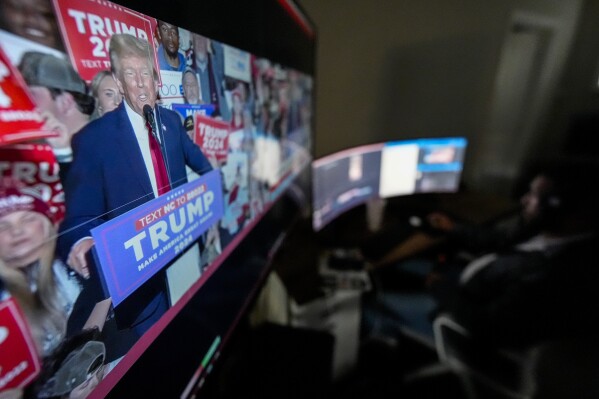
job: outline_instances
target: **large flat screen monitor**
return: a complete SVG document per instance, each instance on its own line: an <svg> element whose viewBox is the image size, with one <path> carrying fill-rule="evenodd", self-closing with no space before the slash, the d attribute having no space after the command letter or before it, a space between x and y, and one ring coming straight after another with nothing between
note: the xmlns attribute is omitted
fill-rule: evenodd
<svg viewBox="0 0 599 399"><path fill-rule="evenodd" d="M143 4L144 8L98 0L0 0L0 297L1 304L15 304L26 336L29 360L16 361L26 354L14 345L4 353L4 328L0 342L0 366L0 390L25 388L32 397L61 397L74 392L81 397L195 397L269 270L269 262L292 222L306 212L312 146L313 62L314 30L292 1L261 0L249 7L232 1L166 5Z"/></svg>
<svg viewBox="0 0 599 399"><path fill-rule="evenodd" d="M466 138L432 138L396 141L356 147L345 150L318 159L312 162L313 184L313 229L319 230L343 213L356 206L364 203L371 198L384 198L421 193L456 192L459 187L467 142Z"/></svg>

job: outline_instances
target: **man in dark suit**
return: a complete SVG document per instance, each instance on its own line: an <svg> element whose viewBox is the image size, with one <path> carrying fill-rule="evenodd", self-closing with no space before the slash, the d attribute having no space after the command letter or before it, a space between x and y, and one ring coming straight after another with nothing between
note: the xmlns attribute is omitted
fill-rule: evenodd
<svg viewBox="0 0 599 399"><path fill-rule="evenodd" d="M61 228L58 246L61 257L65 258L68 265L87 279L90 275L87 254L94 244L90 234L91 229L136 207L166 191L187 182L186 165L201 175L213 169L200 150L189 138L177 114L156 105L158 86L152 47L147 42L126 34L112 35L110 43L111 66L114 78L125 99L117 109L90 123L72 139L73 163L65 184L66 216ZM162 151L163 167L156 166L156 153L152 154L151 137L148 120L155 119L154 128ZM148 313L154 313L156 301L167 303L162 292L159 296L154 292L151 299L133 323L148 319ZM165 170L169 182L161 182L160 169Z"/></svg>

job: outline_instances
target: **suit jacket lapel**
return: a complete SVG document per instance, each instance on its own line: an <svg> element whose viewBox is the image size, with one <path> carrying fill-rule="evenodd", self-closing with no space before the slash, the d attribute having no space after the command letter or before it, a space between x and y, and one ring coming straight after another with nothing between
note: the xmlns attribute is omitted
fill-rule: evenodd
<svg viewBox="0 0 599 399"><path fill-rule="evenodd" d="M153 192L150 180L136 136L124 106L124 100L120 105L118 111L118 122L117 143L115 143L121 153L122 159L125 159L129 167L124 173L130 173L137 177L135 180L139 182L144 195Z"/></svg>

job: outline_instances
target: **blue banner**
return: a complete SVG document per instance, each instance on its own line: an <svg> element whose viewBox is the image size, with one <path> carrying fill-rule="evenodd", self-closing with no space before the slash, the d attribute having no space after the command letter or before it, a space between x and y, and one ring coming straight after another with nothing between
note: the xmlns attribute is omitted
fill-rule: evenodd
<svg viewBox="0 0 599 399"><path fill-rule="evenodd" d="M95 251L105 286L112 298L112 303L116 306L199 238L205 231L223 216L222 184L220 171L214 170L195 180L173 190L93 229L91 233L95 241Z"/></svg>
<svg viewBox="0 0 599 399"><path fill-rule="evenodd" d="M184 119L190 116L194 116L197 112L198 113L205 116L211 116L215 109L214 105L210 104L178 104L174 103L171 104L172 110L180 114Z"/></svg>

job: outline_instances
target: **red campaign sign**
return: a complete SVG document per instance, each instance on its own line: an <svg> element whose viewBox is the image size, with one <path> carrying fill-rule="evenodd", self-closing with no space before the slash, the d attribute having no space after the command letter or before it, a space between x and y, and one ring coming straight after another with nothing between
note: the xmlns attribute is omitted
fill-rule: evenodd
<svg viewBox="0 0 599 399"><path fill-rule="evenodd" d="M194 142L200 146L206 157L213 157L220 161L226 159L229 147L229 134L230 124L211 118L203 116L197 112L196 114L195 133Z"/></svg>
<svg viewBox="0 0 599 399"><path fill-rule="evenodd" d="M32 99L29 95L24 82L18 70L13 66L0 46L0 146L7 144L46 137L55 136L51 131L42 131L43 121L40 114L35 111L35 105Z"/></svg>
<svg viewBox="0 0 599 399"><path fill-rule="evenodd" d="M55 221L59 221L63 219L65 211L64 196L63 187L59 175L59 167L51 147L46 144L19 144L0 148L0 178L5 178L10 177L36 193L39 197L50 206Z"/></svg>
<svg viewBox="0 0 599 399"><path fill-rule="evenodd" d="M99 71L110 69L109 50L109 39L113 34L126 33L148 41L153 46L153 34L156 24L156 20L137 12L108 1L100 0L53 0L61 32L72 63L84 81L90 82ZM158 70L158 62L155 56L153 60L156 69Z"/></svg>
<svg viewBox="0 0 599 399"><path fill-rule="evenodd" d="M24 387L34 379L39 373L41 368L35 345L21 311L20 310L14 299L10 298L0 302L0 392L10 389Z"/></svg>

